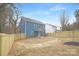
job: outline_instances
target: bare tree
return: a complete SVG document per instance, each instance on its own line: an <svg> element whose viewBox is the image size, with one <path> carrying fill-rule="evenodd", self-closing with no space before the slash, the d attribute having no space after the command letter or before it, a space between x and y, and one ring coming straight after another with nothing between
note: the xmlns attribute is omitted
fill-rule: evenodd
<svg viewBox="0 0 79 59"><path fill-rule="evenodd" d="M11 11L11 6L10 5L12 4L5 3L1 3L0 6L0 32L3 32L4 30L5 25L7 22L8 17L12 14L10 13Z"/></svg>
<svg viewBox="0 0 79 59"><path fill-rule="evenodd" d="M60 18L61 30L63 31L67 30L67 25L70 23L68 22L69 20L68 14L67 16L64 10L63 12L60 16Z"/></svg>
<svg viewBox="0 0 79 59"><path fill-rule="evenodd" d="M18 28L17 27L18 21L20 18L21 13L19 9L16 7L14 7L13 10L14 14L13 18L10 22L12 25L14 29L14 33L16 33Z"/></svg>
<svg viewBox="0 0 79 59"><path fill-rule="evenodd" d="M13 27L15 32L17 31L15 30L17 25L17 22L20 17L19 14L20 16L20 11L19 10L16 6L16 4L8 3L3 3L1 4L0 5L0 32L5 32L3 31L7 29L5 29L6 27L5 28L6 24L8 27Z"/></svg>
<svg viewBox="0 0 79 59"><path fill-rule="evenodd" d="M77 21L79 22L79 9L77 9L74 14L75 14L76 20Z"/></svg>
<svg viewBox="0 0 79 59"><path fill-rule="evenodd" d="M73 23L73 26L75 30L79 30L79 9L77 9L74 14L76 19L76 22Z"/></svg>

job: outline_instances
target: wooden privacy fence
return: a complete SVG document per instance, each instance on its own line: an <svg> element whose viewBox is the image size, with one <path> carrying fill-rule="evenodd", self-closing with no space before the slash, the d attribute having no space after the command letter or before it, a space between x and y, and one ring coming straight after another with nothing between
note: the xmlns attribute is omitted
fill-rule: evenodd
<svg viewBox="0 0 79 59"><path fill-rule="evenodd" d="M79 39L79 31L63 31L61 32L57 32L53 34L54 37L63 38L74 38L72 37L77 38Z"/></svg>
<svg viewBox="0 0 79 59"><path fill-rule="evenodd" d="M8 55L8 53L10 50L14 41L17 40L26 38L25 37L25 35L23 34L6 34L0 33L0 55L4 56Z"/></svg>
<svg viewBox="0 0 79 59"><path fill-rule="evenodd" d="M60 41L60 39L70 41L68 40L73 41L79 41L79 31L63 31L59 32L49 33L48 36L53 36L51 37L58 38Z"/></svg>

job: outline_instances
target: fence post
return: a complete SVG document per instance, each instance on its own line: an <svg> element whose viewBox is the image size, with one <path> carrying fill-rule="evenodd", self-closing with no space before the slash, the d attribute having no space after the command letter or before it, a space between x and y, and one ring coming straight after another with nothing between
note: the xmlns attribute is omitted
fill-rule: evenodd
<svg viewBox="0 0 79 59"><path fill-rule="evenodd" d="M1 34L0 36L0 57L1 55Z"/></svg>
<svg viewBox="0 0 79 59"><path fill-rule="evenodd" d="M73 40L71 41L74 41L74 29L73 32Z"/></svg>

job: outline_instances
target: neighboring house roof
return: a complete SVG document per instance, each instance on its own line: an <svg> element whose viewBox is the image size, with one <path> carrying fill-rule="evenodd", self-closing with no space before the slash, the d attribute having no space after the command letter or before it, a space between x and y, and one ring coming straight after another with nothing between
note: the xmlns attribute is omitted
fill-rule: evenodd
<svg viewBox="0 0 79 59"><path fill-rule="evenodd" d="M44 24L44 23L36 20L25 17L22 16L21 19L21 23L23 20L27 22L27 21L30 22L40 24Z"/></svg>
<svg viewBox="0 0 79 59"><path fill-rule="evenodd" d="M58 28L54 25L50 24L46 23L46 24L56 28Z"/></svg>

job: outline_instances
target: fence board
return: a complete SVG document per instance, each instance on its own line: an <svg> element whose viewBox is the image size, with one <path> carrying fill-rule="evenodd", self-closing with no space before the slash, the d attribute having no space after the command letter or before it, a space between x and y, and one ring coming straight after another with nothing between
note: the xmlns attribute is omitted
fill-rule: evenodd
<svg viewBox="0 0 79 59"><path fill-rule="evenodd" d="M0 34L1 39L0 40L0 53L3 57L4 56L8 55L8 51L9 52L11 48L13 43L15 40L24 39L25 37L22 33L20 37L20 34L9 34L11 35L7 34Z"/></svg>

